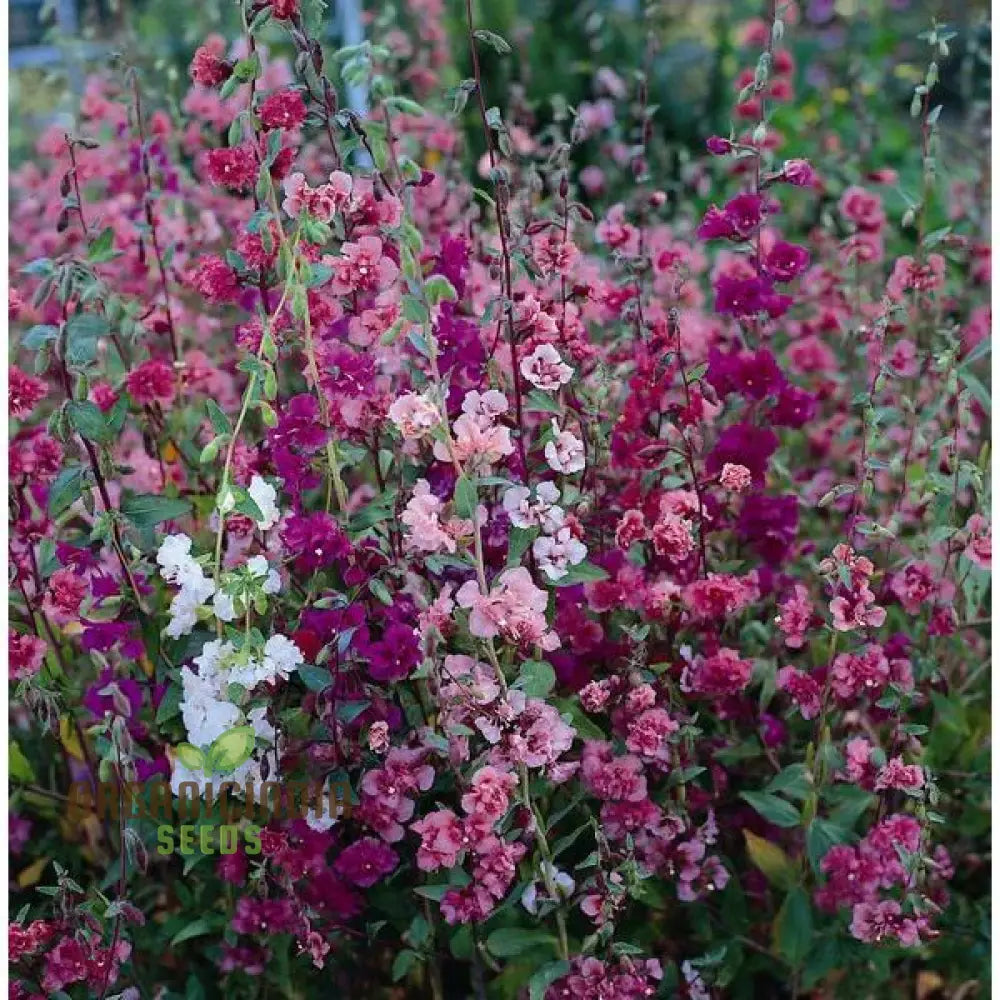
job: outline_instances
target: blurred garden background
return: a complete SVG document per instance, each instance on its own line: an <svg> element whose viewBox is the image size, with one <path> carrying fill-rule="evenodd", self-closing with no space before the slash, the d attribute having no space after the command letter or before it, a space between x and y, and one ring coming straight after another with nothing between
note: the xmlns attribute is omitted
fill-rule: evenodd
<svg viewBox="0 0 1000 1000"><path fill-rule="evenodd" d="M514 44L513 59L486 53L486 72L496 93L507 93L524 104L518 111L537 123L559 113L559 103L600 102L598 69L606 66L627 77L631 70L646 70L651 81L650 100L656 107L657 136L682 176L687 151L698 147L707 133L726 131L740 44L739 25L762 11L762 4L746 0L668 0L651 6L636 0L485 0L479 4L481 20ZM847 157L860 158L863 169L877 144L879 167L895 167L917 169L917 158L906 157L911 141L906 112L914 82L922 72L919 33L928 27L929 12L958 32L941 67L943 118L955 140L946 145L954 155L988 155L980 140L971 138L988 115L989 64L980 57L989 51L988 4L983 0L954 0L930 5L912 0L809 0L790 40L797 65L796 91L802 96L775 125L819 138L837 132ZM213 31L231 38L238 21L238 7L223 0L10 0L10 156L16 165L30 155L34 138L44 126L60 118L70 123L87 73L112 61L140 69L148 92L165 106L176 106L188 88L187 65L200 40ZM407 15L388 4L346 0L317 1L330 45L358 43L377 18L390 22ZM453 60L451 85L468 75L461 0L441 0ZM483 142L471 107L466 130L473 147ZM274 42L280 51L280 32L274 28ZM363 104L364 94L350 97Z"/></svg>

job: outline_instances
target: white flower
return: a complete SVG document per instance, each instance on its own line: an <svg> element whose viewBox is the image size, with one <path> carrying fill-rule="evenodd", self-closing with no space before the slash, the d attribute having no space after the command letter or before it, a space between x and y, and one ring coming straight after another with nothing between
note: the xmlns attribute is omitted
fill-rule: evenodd
<svg viewBox="0 0 1000 1000"><path fill-rule="evenodd" d="M239 723L242 713L237 706L218 697L218 691L212 677L203 677L184 666L181 672L183 695L180 707L189 742L198 747L204 748L212 744L219 736Z"/></svg>
<svg viewBox="0 0 1000 1000"><path fill-rule="evenodd" d="M263 593L270 595L279 593L281 589L281 581L280 574L269 566L267 559L263 556L259 555L251 558L247 563L247 568L253 577L266 577L263 586Z"/></svg>
<svg viewBox="0 0 1000 1000"><path fill-rule="evenodd" d="M571 896L575 888L575 882L570 875L557 869L547 862L543 862L544 870L556 890L557 895L562 899L566 899ZM530 883L521 895L521 903L528 912L533 915L537 914L540 890L542 894L542 900L550 900L543 876L543 881Z"/></svg>
<svg viewBox="0 0 1000 1000"><path fill-rule="evenodd" d="M561 385L567 384L573 376L573 368L564 362L552 344L544 343L537 346L531 355L521 360L520 369L525 378L534 386L545 391L558 391Z"/></svg>
<svg viewBox="0 0 1000 1000"><path fill-rule="evenodd" d="M565 511L555 503L559 498L559 490L552 482L542 482L535 488L536 500L532 503L530 499L530 490L525 487L511 487L504 493L503 505L513 526L524 529L538 526L547 533L553 533L564 523Z"/></svg>
<svg viewBox="0 0 1000 1000"><path fill-rule="evenodd" d="M297 645L285 636L280 634L275 634L268 639L264 649L265 663L270 662L275 675L285 679L304 662L303 654Z"/></svg>
<svg viewBox="0 0 1000 1000"><path fill-rule="evenodd" d="M220 620L226 622L234 621L236 615L233 598L221 590L215 593L213 600L213 609L216 617Z"/></svg>
<svg viewBox="0 0 1000 1000"><path fill-rule="evenodd" d="M268 530L276 524L280 518L280 512L277 506L277 490L258 475L254 475L247 491L261 512L263 518L256 523L261 530Z"/></svg>
<svg viewBox="0 0 1000 1000"><path fill-rule="evenodd" d="M585 466L585 455L582 441L570 432L566 431L561 431L557 420L553 419L551 423L553 435L553 440L546 444L544 452L548 464L554 471L569 474L583 470Z"/></svg>
<svg viewBox="0 0 1000 1000"><path fill-rule="evenodd" d="M196 563L193 565L188 576L183 577L181 589L172 601L169 611L171 619L165 634L175 639L190 633L197 621L197 611L215 592L215 583L206 577Z"/></svg>
<svg viewBox="0 0 1000 1000"><path fill-rule="evenodd" d="M567 575L568 566L578 564L586 558L587 548L572 533L568 526L560 529L552 536L542 536L536 539L532 547L533 554L538 561L540 569L552 580L557 580Z"/></svg>
<svg viewBox="0 0 1000 1000"><path fill-rule="evenodd" d="M176 582L178 577L183 571L188 571L190 564L194 561L190 555L192 540L184 534L173 534L164 538L157 553L157 563L161 566L160 574L163 579L169 582Z"/></svg>

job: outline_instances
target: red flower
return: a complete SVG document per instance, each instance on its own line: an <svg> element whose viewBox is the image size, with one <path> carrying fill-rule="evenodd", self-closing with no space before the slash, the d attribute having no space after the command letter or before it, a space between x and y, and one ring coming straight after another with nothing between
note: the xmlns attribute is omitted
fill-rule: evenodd
<svg viewBox="0 0 1000 1000"><path fill-rule="evenodd" d="M272 94L261 104L258 112L262 125L267 129L279 128L284 129L292 129L298 127L305 119L307 112L305 104L299 91L292 89L286 89Z"/></svg>

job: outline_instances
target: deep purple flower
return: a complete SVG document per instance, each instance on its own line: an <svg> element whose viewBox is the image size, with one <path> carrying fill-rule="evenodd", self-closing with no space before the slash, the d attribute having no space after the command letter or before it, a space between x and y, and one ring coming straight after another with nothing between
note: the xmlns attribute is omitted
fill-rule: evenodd
<svg viewBox="0 0 1000 1000"><path fill-rule="evenodd" d="M295 514L290 517L281 532L281 539L287 552L296 556L295 567L300 572L307 573L333 565L336 561L344 559L351 553L350 543L331 515L322 510L305 515Z"/></svg>
<svg viewBox="0 0 1000 1000"><path fill-rule="evenodd" d="M326 433L319 419L317 399L311 394L300 394L290 398L285 405L279 417L278 424L268 435L272 447L294 447L307 453L318 451L325 443Z"/></svg>
<svg viewBox="0 0 1000 1000"><path fill-rule="evenodd" d="M714 347L710 353L707 379L721 396L735 392L747 399L760 400L778 393L784 384L784 377L772 353L765 348L755 352L735 351L726 355Z"/></svg>
<svg viewBox="0 0 1000 1000"><path fill-rule="evenodd" d="M388 845L373 837L365 837L346 847L337 858L334 866L336 871L349 882L357 886L367 888L373 885L394 870L398 863L398 855Z"/></svg>
<svg viewBox="0 0 1000 1000"><path fill-rule="evenodd" d="M815 416L818 404L815 396L796 386L789 384L785 384L780 391L777 402L770 414L770 422L775 426L798 428L805 426Z"/></svg>
<svg viewBox="0 0 1000 1000"><path fill-rule="evenodd" d="M709 153L713 155L726 155L732 150L732 143L727 139L717 136L711 136L706 141L706 147Z"/></svg>
<svg viewBox="0 0 1000 1000"><path fill-rule="evenodd" d="M776 242L766 256L763 265L763 269L771 279L777 282L789 282L806 270L810 262L810 254L804 247L781 240Z"/></svg>
<svg viewBox="0 0 1000 1000"><path fill-rule="evenodd" d="M769 461L779 444L777 436L770 430L744 423L740 423L726 428L721 434L715 447L708 457L707 466L710 474L717 474L726 463L739 464L744 466L750 471L754 484L759 487L763 486Z"/></svg>
<svg viewBox="0 0 1000 1000"><path fill-rule="evenodd" d="M384 683L405 679L417 666L421 659L420 643L417 634L412 627L397 622L389 625L380 640L369 644L363 654L369 660L369 673L374 680Z"/></svg>
<svg viewBox="0 0 1000 1000"><path fill-rule="evenodd" d="M259 899L243 895L237 902L236 909L231 924L232 928L239 933L267 936L294 931L300 925L300 919L296 914L291 900L287 898Z"/></svg>
<svg viewBox="0 0 1000 1000"><path fill-rule="evenodd" d="M778 567L787 557L797 535L798 521L798 501L794 495L772 496L757 493L746 496L737 521L737 534L741 540L748 543L764 562L773 567Z"/></svg>

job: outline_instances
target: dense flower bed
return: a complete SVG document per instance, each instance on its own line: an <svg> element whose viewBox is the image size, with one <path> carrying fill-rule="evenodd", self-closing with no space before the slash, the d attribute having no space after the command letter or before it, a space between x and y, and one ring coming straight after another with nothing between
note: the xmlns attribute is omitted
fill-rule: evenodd
<svg viewBox="0 0 1000 1000"><path fill-rule="evenodd" d="M12 180L10 532L11 844L20 874L9 938L16 996L209 996L371 996L403 982L414 995L555 998L787 996L903 981L918 966L954 975L941 942L977 936L983 889L954 904L950 884L976 882L984 827L967 798L984 763L989 567L989 243L980 235L986 180L942 177L936 73L952 35L938 26L921 37L927 68L910 109L923 186L899 211L890 170L860 176L806 157L770 124L774 109L795 102L794 3L744 27L731 135L707 137L689 199L658 168L644 78L602 67L594 104L565 109L540 131L502 116L478 58L509 46L467 17L473 76L450 90L451 114L438 113L450 53L433 2L411 7L423 28L324 56L312 3L243 0L244 38L207 38L194 57L180 119L158 107L135 73L89 80L76 134L53 127ZM253 823L245 798L269 781L288 799L297 780L321 791L294 816ZM157 781L203 804L196 837L154 817L146 799ZM468 165L456 115L479 115L487 154ZM608 163L577 170L573 149L605 131ZM337 103L341 85L365 83L373 108L362 118ZM62 800L72 784L97 801L72 822Z"/></svg>

